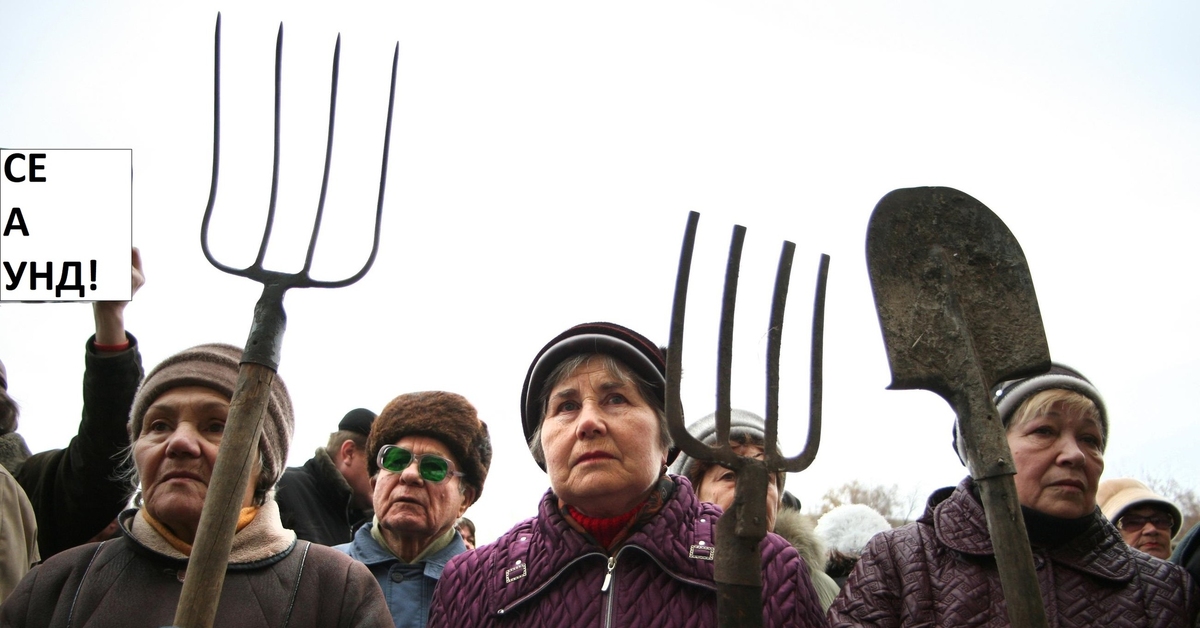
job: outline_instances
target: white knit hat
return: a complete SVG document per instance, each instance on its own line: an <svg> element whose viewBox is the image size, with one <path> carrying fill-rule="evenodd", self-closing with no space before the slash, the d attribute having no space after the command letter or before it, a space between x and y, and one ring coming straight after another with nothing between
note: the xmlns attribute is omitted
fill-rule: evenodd
<svg viewBox="0 0 1200 628"><path fill-rule="evenodd" d="M871 538L876 534L892 528L890 524L877 510L863 504L845 504L834 508L819 518L815 531L825 542L830 549L854 556L858 556Z"/></svg>

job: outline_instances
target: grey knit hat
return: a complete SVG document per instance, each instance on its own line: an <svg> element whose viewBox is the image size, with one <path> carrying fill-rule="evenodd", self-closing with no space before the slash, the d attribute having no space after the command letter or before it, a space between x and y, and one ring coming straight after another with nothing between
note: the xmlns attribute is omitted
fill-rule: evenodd
<svg viewBox="0 0 1200 628"><path fill-rule="evenodd" d="M175 388L194 386L209 388L232 400L243 350L230 344L200 344L169 357L159 364L145 377L134 398L128 428L131 443L140 437L144 415L151 404L164 393ZM264 416L259 450L263 463L258 486L274 487L284 470L294 429L294 419L291 401L284 381L277 374L271 386L266 416Z"/></svg>
<svg viewBox="0 0 1200 628"><path fill-rule="evenodd" d="M1102 433L1102 448L1107 445L1109 426L1107 411L1101 395L1088 379L1076 370L1061 363L1053 362L1050 370L1044 373L1024 378L1005 381L994 386L992 391L993 399L1003 426L1007 428L1015 413L1025 401L1040 392L1053 389L1063 389L1078 393L1092 401L1097 410ZM957 438L957 424L952 431L952 444L960 459L966 464L962 454L959 450Z"/></svg>
<svg viewBox="0 0 1200 628"><path fill-rule="evenodd" d="M0 389L7 390L7 377L6 370L2 361L0 361Z"/></svg>
<svg viewBox="0 0 1200 628"><path fill-rule="evenodd" d="M1014 414L1024 401L1042 391L1053 389L1065 389L1081 394L1093 402L1098 412L1104 442L1107 443L1108 427L1108 417L1102 397L1098 391L1087 378L1073 368L1060 363L1054 362L1048 372L1025 378L1003 382L994 387L993 391L995 404L1003 425L1007 427Z"/></svg>
<svg viewBox="0 0 1200 628"><path fill-rule="evenodd" d="M761 443L765 442L765 420L755 413L738 409L732 409L730 415L730 437L741 436L749 436L756 442ZM698 420L688 426L689 433L706 445L712 446L716 444L716 416L714 412ZM699 462L685 453L681 452L669 469L675 475L682 475L691 479L701 466ZM779 490L783 491L787 473L779 473Z"/></svg>

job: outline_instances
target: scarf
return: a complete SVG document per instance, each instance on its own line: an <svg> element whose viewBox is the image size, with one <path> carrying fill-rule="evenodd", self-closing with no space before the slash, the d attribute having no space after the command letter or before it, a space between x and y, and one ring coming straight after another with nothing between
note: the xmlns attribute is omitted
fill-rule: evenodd
<svg viewBox="0 0 1200 628"><path fill-rule="evenodd" d="M405 564L415 564L422 561L429 556L447 547L452 541L457 528L452 526L445 533L438 537L416 556L411 562ZM406 561L401 557L390 547L380 531L378 516L374 516L370 532L373 539L383 548L400 560L401 564Z"/></svg>
<svg viewBox="0 0 1200 628"><path fill-rule="evenodd" d="M179 538L163 524L149 514L144 507L140 512L143 519L170 545L185 556L190 557L192 545ZM240 511L236 531L240 531L253 521L258 512L258 506L243 507Z"/></svg>
<svg viewBox="0 0 1200 628"><path fill-rule="evenodd" d="M670 478L663 476L658 479L646 499L627 512L612 518L594 518L584 515L560 499L558 501L560 513L571 527L608 551L618 547L646 522L652 519L660 512L675 490L675 484Z"/></svg>

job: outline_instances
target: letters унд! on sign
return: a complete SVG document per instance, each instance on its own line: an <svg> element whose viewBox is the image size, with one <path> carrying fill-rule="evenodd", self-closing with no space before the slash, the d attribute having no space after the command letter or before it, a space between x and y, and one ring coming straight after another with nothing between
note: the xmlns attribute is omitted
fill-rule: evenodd
<svg viewBox="0 0 1200 628"><path fill-rule="evenodd" d="M129 277L132 240L132 149L5 149L0 151L0 302L29 301L88 301L129 300L131 288Z"/></svg>

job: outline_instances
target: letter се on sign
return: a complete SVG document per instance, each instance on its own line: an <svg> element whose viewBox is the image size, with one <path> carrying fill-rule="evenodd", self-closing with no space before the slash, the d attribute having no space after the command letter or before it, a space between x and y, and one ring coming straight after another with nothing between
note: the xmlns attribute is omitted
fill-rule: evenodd
<svg viewBox="0 0 1200 628"><path fill-rule="evenodd" d="M132 149L0 149L0 302L29 301L79 301L128 300L130 296L129 266L132 241Z"/></svg>

